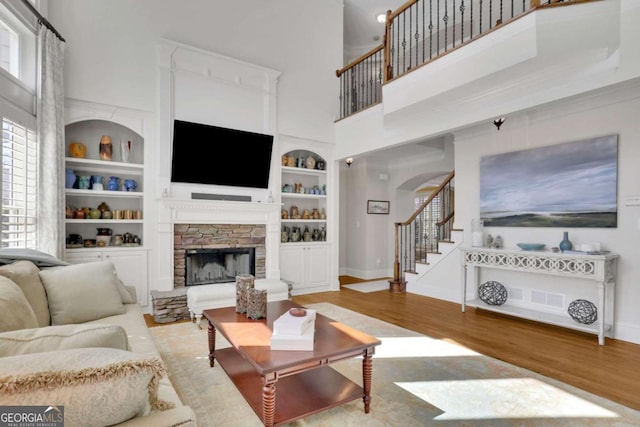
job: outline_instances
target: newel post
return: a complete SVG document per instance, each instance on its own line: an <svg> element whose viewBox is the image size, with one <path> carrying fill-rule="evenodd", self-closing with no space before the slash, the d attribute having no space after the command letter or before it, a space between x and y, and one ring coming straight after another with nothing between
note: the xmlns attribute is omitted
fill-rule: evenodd
<svg viewBox="0 0 640 427"><path fill-rule="evenodd" d="M393 75L391 61L391 33L392 11L387 9L385 26L384 43L384 82L391 80Z"/></svg>
<svg viewBox="0 0 640 427"><path fill-rule="evenodd" d="M406 283L407 283L401 275L400 271L399 252L399 229L402 223L395 223L395 238L394 247L395 251L394 266L394 275L393 279L389 281L390 285L390 292L397 293L402 293L406 292Z"/></svg>

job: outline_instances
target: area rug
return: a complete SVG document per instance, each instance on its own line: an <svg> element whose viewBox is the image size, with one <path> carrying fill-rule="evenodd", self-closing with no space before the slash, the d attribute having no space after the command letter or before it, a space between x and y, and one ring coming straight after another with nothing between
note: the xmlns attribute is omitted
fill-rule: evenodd
<svg viewBox="0 0 640 427"><path fill-rule="evenodd" d="M490 426L640 426L640 412L532 372L474 352L464 347L441 340L434 339L328 303L318 303L307 306L326 316L377 337L382 341L374 356L371 411L365 415L362 400L357 400L294 422L291 426ZM215 426L248 427L263 425L220 367L210 368L208 362L207 333L204 321L202 330L190 322L154 327L149 330L170 370L170 378L183 402L194 409L199 427ZM361 359L352 359L331 365L341 373L361 385ZM219 333L216 346L220 348L229 345Z"/></svg>
<svg viewBox="0 0 640 427"><path fill-rule="evenodd" d="M390 285L388 280L382 280L378 281L364 282L353 284L347 285L343 285L340 287L366 293L379 291L384 290L389 290Z"/></svg>

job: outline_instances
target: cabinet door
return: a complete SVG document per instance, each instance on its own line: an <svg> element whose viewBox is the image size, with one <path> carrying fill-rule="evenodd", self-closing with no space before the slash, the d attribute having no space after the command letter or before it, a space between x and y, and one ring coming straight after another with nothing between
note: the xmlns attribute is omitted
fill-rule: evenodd
<svg viewBox="0 0 640 427"><path fill-rule="evenodd" d="M304 256L306 251L303 246L293 245L285 246L287 245L281 245L280 256L280 262L281 278L293 282L294 289L303 285L305 280L304 269Z"/></svg>
<svg viewBox="0 0 640 427"><path fill-rule="evenodd" d="M103 260L103 256L102 252L97 252L75 253L71 253L67 252L65 255L64 260L70 263L74 264L96 262Z"/></svg>
<svg viewBox="0 0 640 427"><path fill-rule="evenodd" d="M328 273L329 259L329 252L327 246L311 246L305 248L305 267L306 278L305 282L307 287L327 286L329 281Z"/></svg>
<svg viewBox="0 0 640 427"><path fill-rule="evenodd" d="M105 252L104 259L113 262L119 277L124 284L130 286L135 286L136 290L137 298L139 305L144 306L148 306L147 271L147 251L129 251L113 251Z"/></svg>

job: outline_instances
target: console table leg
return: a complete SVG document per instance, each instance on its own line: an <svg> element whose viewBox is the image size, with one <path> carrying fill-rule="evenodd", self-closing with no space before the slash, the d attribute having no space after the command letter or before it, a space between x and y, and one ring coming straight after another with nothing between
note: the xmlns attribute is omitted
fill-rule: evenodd
<svg viewBox="0 0 640 427"><path fill-rule="evenodd" d="M604 345L605 343L604 331L606 311L605 290L605 283L597 283L598 296L599 304L598 304L600 312L598 317L598 339L599 345Z"/></svg>
<svg viewBox="0 0 640 427"><path fill-rule="evenodd" d="M371 390L372 374L372 361L373 347L368 349L364 350L362 366L363 378L363 388L364 394L363 398L364 406L364 412L368 414L370 411L370 404L371 398L370 394Z"/></svg>
<svg viewBox="0 0 640 427"><path fill-rule="evenodd" d="M210 367L214 367L214 356L215 348L216 332L215 328L211 322L209 320L208 327L208 333L209 355L209 359Z"/></svg>
<svg viewBox="0 0 640 427"><path fill-rule="evenodd" d="M262 394L263 418L263 424L267 427L271 427L274 425L275 403L276 392L275 383L266 383L263 385Z"/></svg>

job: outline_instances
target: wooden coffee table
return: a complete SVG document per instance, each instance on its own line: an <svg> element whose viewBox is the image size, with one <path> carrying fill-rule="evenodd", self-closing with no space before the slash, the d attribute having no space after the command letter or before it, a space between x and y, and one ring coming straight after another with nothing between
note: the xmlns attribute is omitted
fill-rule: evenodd
<svg viewBox="0 0 640 427"><path fill-rule="evenodd" d="M281 425L359 398L363 399L365 413L369 413L372 375L372 357L375 347L380 344L380 340L321 315L316 314L314 351L271 351L270 344L273 321L290 308L301 306L287 300L267 303L267 319L253 320L242 314L235 312L235 307L204 310L203 315L209 321L208 332L210 366L213 367L216 360L266 426ZM332 363L362 355L362 386L358 385L328 366ZM231 347L215 350L216 332L221 334L231 343ZM276 406L276 393L280 404Z"/></svg>

